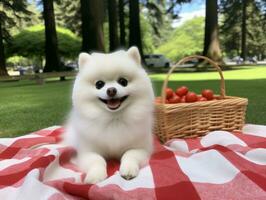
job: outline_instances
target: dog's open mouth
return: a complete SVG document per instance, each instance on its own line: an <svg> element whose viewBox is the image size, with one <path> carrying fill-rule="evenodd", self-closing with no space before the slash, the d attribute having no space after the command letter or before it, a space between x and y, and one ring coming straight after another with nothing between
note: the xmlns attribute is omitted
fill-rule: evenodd
<svg viewBox="0 0 266 200"><path fill-rule="evenodd" d="M99 98L102 102L106 104L109 109L114 110L118 109L125 100L127 99L128 95L127 95L125 96L124 96L120 98L105 99Z"/></svg>

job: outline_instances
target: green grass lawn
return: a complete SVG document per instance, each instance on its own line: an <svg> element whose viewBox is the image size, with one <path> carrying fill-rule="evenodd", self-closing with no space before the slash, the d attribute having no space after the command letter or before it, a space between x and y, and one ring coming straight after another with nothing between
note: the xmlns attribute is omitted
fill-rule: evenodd
<svg viewBox="0 0 266 200"><path fill-rule="evenodd" d="M24 134L36 130L57 124L58 125L62 124L71 106L71 98L70 98L73 81L69 80L63 82L52 80L43 85L38 85L33 81L0 82L0 137L11 137ZM224 76L226 80L226 91L227 95L245 97L249 99L247 118L247 123L266 124L266 105L265 101L266 85L266 66L262 67L244 67L240 69L225 71ZM170 87L175 88L182 85L187 85L193 91L198 93L205 88L209 88L219 93L219 77L217 72L201 72L197 73L177 73L172 75L169 84ZM161 87L165 74L154 74L149 76L151 77L156 95L160 95Z"/></svg>

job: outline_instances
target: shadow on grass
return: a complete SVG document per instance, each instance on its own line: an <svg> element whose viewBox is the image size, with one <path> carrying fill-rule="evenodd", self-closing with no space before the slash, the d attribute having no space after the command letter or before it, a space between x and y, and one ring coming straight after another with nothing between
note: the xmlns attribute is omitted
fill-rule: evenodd
<svg viewBox="0 0 266 200"><path fill-rule="evenodd" d="M14 81L10 81L0 82L0 88L6 88L19 87L32 86L36 86L41 87L47 85L45 84L58 83L62 83L62 84L66 82L73 82L74 78L69 78L63 81L53 79L49 80L49 79L44 82L46 83L39 85L41 84L37 84L36 81L32 80L28 80Z"/></svg>
<svg viewBox="0 0 266 200"><path fill-rule="evenodd" d="M178 67L173 71L176 73L191 73L195 72L198 73L213 72L217 72L215 71L217 70L212 67L211 66L206 69L207 70L202 71L198 71L196 67L197 66L192 66L194 67ZM232 65L228 65L223 71L241 70L243 69L247 70L248 69L253 69L255 67L266 67L266 66L256 65L248 65L250 66L242 65L238 65L234 66ZM170 68L160 67L156 68L146 68L146 69L149 74L166 73L170 70Z"/></svg>

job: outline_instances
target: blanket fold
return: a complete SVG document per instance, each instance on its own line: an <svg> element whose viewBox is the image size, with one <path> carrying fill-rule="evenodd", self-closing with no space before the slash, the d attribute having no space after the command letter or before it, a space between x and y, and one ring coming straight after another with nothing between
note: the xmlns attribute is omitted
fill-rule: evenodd
<svg viewBox="0 0 266 200"><path fill-rule="evenodd" d="M21 137L0 139L0 199L18 199L22 200L39 199L59 200L64 199L76 200L81 199L101 200L110 199L120 200L129 199L150 199L165 200L188 199L221 200L266 199L266 126L248 124L240 131L231 132L221 131L214 131L201 138L189 139L174 139L163 145L154 138L155 150L148 163L140 171L139 175L131 180L125 180L118 174L119 162L114 160L108 161L108 178L96 185L82 184L86 174L78 168L72 158L75 157L75 149L59 144L64 128L59 126L50 127Z"/></svg>

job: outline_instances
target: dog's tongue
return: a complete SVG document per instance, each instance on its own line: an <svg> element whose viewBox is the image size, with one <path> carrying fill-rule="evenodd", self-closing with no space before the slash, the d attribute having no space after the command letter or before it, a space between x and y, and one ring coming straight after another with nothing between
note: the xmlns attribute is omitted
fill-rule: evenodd
<svg viewBox="0 0 266 200"><path fill-rule="evenodd" d="M120 99L111 99L107 101L107 106L111 109L115 109L119 107L120 105Z"/></svg>

